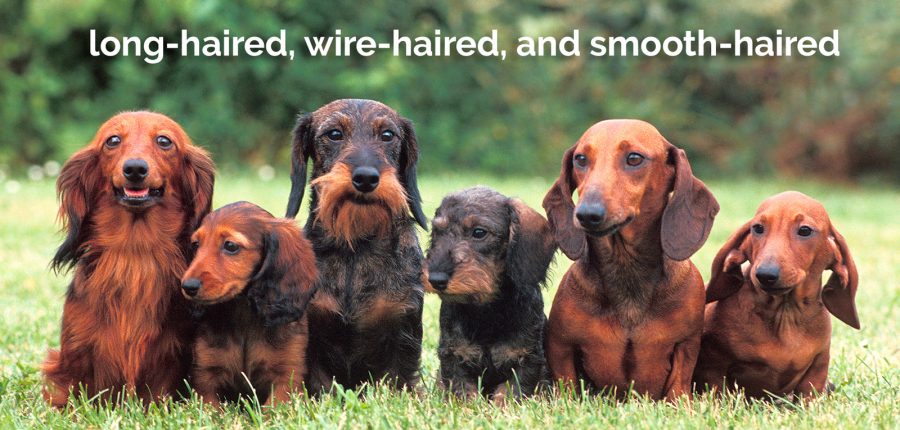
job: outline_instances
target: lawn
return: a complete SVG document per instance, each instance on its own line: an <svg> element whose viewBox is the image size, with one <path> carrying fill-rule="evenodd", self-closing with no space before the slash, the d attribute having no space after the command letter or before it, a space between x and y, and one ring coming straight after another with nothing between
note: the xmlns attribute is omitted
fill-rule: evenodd
<svg viewBox="0 0 900 430"><path fill-rule="evenodd" d="M59 324L68 275L55 276L48 269L48 262L61 237L54 222L56 203L52 181L22 181L19 187L0 182L0 307L0 426L7 427L188 428L305 427L378 428L633 428L900 428L900 345L898 311L900 304L900 222L900 190L895 188L827 185L789 181L709 181L722 208L706 246L692 259L707 279L712 257L731 232L752 215L759 202L767 196L786 189L798 189L823 201L835 225L846 237L859 268L860 282L857 302L863 330L857 332L834 319L830 380L838 386L832 395L808 405L743 401L734 397L718 398L703 396L677 404L660 403L638 398L622 403L603 397L550 397L497 407L485 401L464 402L445 398L435 386L439 299L428 296L424 315L423 396L370 387L362 392L344 391L313 400L299 399L271 410L229 408L221 411L202 406L196 401L152 406L148 411L133 403L114 409L77 404L75 408L60 412L50 408L41 400L39 366L48 346L58 346ZM523 199L537 209L550 182L549 178L500 179L463 174L420 179L427 214L432 214L444 194L469 185L484 184ZM283 213L290 183L281 171L270 183L247 174L220 174L216 186L215 207L237 200L251 200L277 214ZM551 286L545 293L547 308L569 261L559 253L553 270Z"/></svg>

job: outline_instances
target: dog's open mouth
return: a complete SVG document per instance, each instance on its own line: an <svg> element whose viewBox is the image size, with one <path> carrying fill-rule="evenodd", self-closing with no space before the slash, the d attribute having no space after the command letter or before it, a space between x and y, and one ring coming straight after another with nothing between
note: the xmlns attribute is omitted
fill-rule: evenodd
<svg viewBox="0 0 900 430"><path fill-rule="evenodd" d="M585 233L591 236L596 237L600 237L612 235L616 233L623 227L630 223L633 219L633 216L629 216L626 220L620 223L615 224L606 228L599 229L593 230L584 228Z"/></svg>
<svg viewBox="0 0 900 430"><path fill-rule="evenodd" d="M129 185L123 187L114 189L118 202L123 205L130 208L146 208L155 204L163 196L165 191L164 187L155 188L145 187L136 187Z"/></svg>

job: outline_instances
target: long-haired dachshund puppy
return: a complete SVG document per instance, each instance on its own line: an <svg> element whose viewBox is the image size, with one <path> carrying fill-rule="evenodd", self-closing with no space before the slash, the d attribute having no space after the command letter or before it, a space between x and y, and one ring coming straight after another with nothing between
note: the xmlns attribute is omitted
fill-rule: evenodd
<svg viewBox="0 0 900 430"><path fill-rule="evenodd" d="M104 399L113 399L120 393L137 393L145 402L168 394L181 387L189 366L190 316L186 300L180 294L180 279L188 263L190 234L209 209L213 190L214 165L204 150L195 146L179 125L164 115L148 112L126 112L114 116L101 126L92 142L65 162L56 186L62 204L58 213L68 234L52 260L52 267L59 271L75 267L75 276L68 289L63 311L60 350L50 350L43 366L46 383L43 396L55 406L65 406L71 392L92 397L103 392Z"/></svg>
<svg viewBox="0 0 900 430"><path fill-rule="evenodd" d="M701 275L688 258L704 244L719 207L712 193L693 175L685 153L668 142L651 124L636 120L608 120L593 125L563 157L561 175L543 200L550 225L563 252L575 262L562 279L549 316L546 342L548 365L554 377L572 385L577 378L586 378L592 388L615 391L622 397L631 389L657 399L689 394L692 374L699 349L703 321L704 291ZM573 190L578 192L578 206L572 202Z"/></svg>
<svg viewBox="0 0 900 430"><path fill-rule="evenodd" d="M185 296L202 306L196 342L193 350L194 360L191 382L204 401L214 404L224 400L236 401L239 396L252 397L254 390L260 402L274 403L288 400L291 392L301 392L306 366L307 328L306 307L312 295L316 275L315 258L310 244L292 220L278 219L258 206L245 202L238 202L220 208L208 215L191 239L196 255L183 277L182 286Z"/></svg>
<svg viewBox="0 0 900 430"><path fill-rule="evenodd" d="M713 261L711 278L707 290L707 306L700 354L694 377L699 389L742 388L749 397L797 395L806 399L826 389L831 332L829 312L854 329L860 327L854 300L858 283L857 269L845 240L835 228L821 203L799 192L785 192L769 198L760 205L753 219L741 226L722 247ZM822 273L828 269L833 273L823 287Z"/></svg>
<svg viewBox="0 0 900 430"><path fill-rule="evenodd" d="M481 393L501 402L509 394L516 398L533 394L538 385L546 376L543 337L546 320L541 292L556 246L546 220L522 201L506 197L486 187L475 187L454 193L444 198L432 222L432 239L427 259L428 289L441 297L439 354L440 362L440 378L444 386L459 395L470 397Z"/></svg>
<svg viewBox="0 0 900 430"><path fill-rule="evenodd" d="M425 226L416 179L418 145L412 124L385 104L368 100L337 100L299 118L293 134L292 186L287 213L287 217L295 217L300 207L306 183L307 161L312 160L310 215L304 231L313 244L320 274L317 291L309 310L308 385L312 391L330 387L333 380L349 388L368 381L385 379L402 387L412 387L418 382L421 350L423 295L421 253L414 224Z"/></svg>

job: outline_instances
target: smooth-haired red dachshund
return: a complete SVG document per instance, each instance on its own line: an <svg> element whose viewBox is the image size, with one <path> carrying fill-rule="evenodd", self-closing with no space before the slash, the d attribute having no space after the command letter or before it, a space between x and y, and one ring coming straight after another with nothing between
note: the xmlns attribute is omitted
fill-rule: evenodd
<svg viewBox="0 0 900 430"><path fill-rule="evenodd" d="M182 286L185 296L202 307L196 342L193 349L194 361L191 379L194 388L204 401L217 405L222 401L237 401L240 396L252 398L255 393L260 402L274 403L288 401L292 392L302 392L302 382L306 371L307 319L305 311L312 294L317 272L312 247L292 220L275 218L270 213L251 203L237 202L223 207L209 214L192 236L192 245L196 250L196 255L183 277Z"/></svg>
<svg viewBox="0 0 900 430"><path fill-rule="evenodd" d="M70 393L116 401L121 394L137 394L146 402L174 392L182 386L190 364L189 344L192 334L188 304L180 292L180 281L190 255L189 238L192 231L209 210L213 191L214 164L205 151L195 146L179 125L164 115L148 112L126 112L114 116L102 125L91 143L73 155L64 165L56 184L61 203L59 215L67 235L52 261L52 267L58 271L75 268L75 276L66 293L59 350L51 349L42 367L45 378L44 398L57 407L66 406Z"/></svg>
<svg viewBox="0 0 900 430"><path fill-rule="evenodd" d="M703 182L694 177L684 151L671 144L651 124L637 120L607 120L593 125L563 157L561 175L544 198L549 223L563 252L575 262L563 277L550 312L546 337L547 361L553 377L577 388L576 379L584 378L590 388L613 391L621 398L631 390L655 399L671 399L690 392L691 377L699 348L703 322L704 290L701 275L688 258L704 244L720 206ZM577 206L572 199L573 191L578 193Z"/></svg>
<svg viewBox="0 0 900 430"><path fill-rule="evenodd" d="M831 335L830 313L853 328L860 328L855 302L859 275L845 239L835 228L822 204L804 194L792 191L769 197L759 207L755 216L736 231L717 253L712 265L712 274L706 291L707 305L700 353L694 377L699 389L741 388L750 397L789 396L808 398L826 391ZM833 273L823 287L821 274L828 269Z"/></svg>

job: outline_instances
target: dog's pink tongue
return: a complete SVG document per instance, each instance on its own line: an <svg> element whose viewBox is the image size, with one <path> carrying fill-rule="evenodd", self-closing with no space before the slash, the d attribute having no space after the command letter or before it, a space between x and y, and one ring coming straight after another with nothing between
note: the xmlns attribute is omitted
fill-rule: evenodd
<svg viewBox="0 0 900 430"><path fill-rule="evenodd" d="M126 196L131 197L144 197L148 196L149 192L149 188L138 189L134 189L124 188L124 192Z"/></svg>

